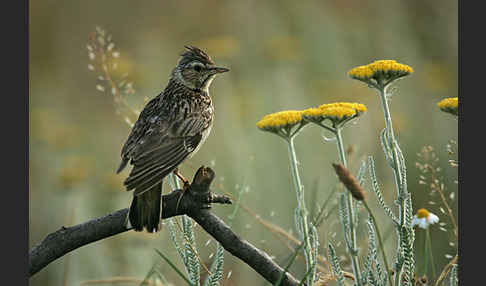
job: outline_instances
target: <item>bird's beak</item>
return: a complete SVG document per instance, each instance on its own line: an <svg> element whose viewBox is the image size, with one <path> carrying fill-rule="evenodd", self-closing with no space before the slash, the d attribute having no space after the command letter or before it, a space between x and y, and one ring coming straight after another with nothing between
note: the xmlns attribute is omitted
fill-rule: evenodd
<svg viewBox="0 0 486 286"><path fill-rule="evenodd" d="M214 74L228 72L229 70L228 68L222 67L213 67L210 69Z"/></svg>

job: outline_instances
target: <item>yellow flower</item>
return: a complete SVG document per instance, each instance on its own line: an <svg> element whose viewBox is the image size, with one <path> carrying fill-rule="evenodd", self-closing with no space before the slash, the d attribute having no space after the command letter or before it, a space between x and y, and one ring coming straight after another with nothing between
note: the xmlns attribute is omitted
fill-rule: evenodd
<svg viewBox="0 0 486 286"><path fill-rule="evenodd" d="M318 107L321 109L331 108L338 107L343 107L355 109L358 112L364 112L367 110L365 105L358 103L340 102L335 102L337 103L324 104Z"/></svg>
<svg viewBox="0 0 486 286"><path fill-rule="evenodd" d="M353 78L360 79L368 79L372 77L373 75L373 70L372 70L367 66L359 66L352 69L347 74Z"/></svg>
<svg viewBox="0 0 486 286"><path fill-rule="evenodd" d="M332 117L337 119L341 119L353 116L357 113L355 109L344 107L335 106L335 107L320 108L321 111L323 116Z"/></svg>
<svg viewBox="0 0 486 286"><path fill-rule="evenodd" d="M458 98L456 97L452 98L446 98L440 101L437 105L442 111L453 114L454 115L458 115Z"/></svg>
<svg viewBox="0 0 486 286"><path fill-rule="evenodd" d="M282 111L266 115L256 124L258 128L265 131L276 132L284 128L289 129L293 127L302 122L302 112L295 110L288 110L286 111Z"/></svg>
<svg viewBox="0 0 486 286"><path fill-rule="evenodd" d="M338 103L324 104L316 108L310 108L302 112L302 114L306 120L317 123L321 123L323 120L328 119L332 121L336 125L346 121L347 120L356 117L360 115L367 110L365 105L357 103L337 102Z"/></svg>
<svg viewBox="0 0 486 286"><path fill-rule="evenodd" d="M367 82L373 79L377 82L385 81L387 84L396 79L410 74L414 71L410 66L396 62L395 60L378 60L364 66L359 66L352 69L347 74L352 78Z"/></svg>

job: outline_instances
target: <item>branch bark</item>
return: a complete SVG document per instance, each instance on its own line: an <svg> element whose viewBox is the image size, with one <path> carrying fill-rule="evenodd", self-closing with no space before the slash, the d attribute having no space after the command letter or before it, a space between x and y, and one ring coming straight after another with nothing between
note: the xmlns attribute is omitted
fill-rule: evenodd
<svg viewBox="0 0 486 286"><path fill-rule="evenodd" d="M207 232L212 236L229 252L243 261L251 267L269 282L275 284L285 270L272 260L269 255L238 236L219 218L210 212L211 204L216 203L228 204L232 202L229 198L211 193L209 187L215 176L214 171L208 167L201 166L196 173L192 183L185 192L175 191L162 197L162 219L168 218L180 215L188 215L193 219ZM62 227L58 230L50 234L42 241L29 251L29 277L34 275L56 259L80 247L117 234L130 230L125 223L129 209L123 209L104 216L70 227ZM298 285L299 283L290 273L286 272L280 285Z"/></svg>

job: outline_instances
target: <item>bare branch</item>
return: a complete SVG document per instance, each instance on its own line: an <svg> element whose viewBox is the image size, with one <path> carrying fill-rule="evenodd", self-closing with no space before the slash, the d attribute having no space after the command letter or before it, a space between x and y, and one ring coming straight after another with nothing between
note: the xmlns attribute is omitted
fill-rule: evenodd
<svg viewBox="0 0 486 286"><path fill-rule="evenodd" d="M283 272L282 268L273 261L268 254L260 250L247 241L240 238L219 218L209 211L212 203L230 204L231 200L227 197L211 193L209 187L215 176L214 171L208 167L201 166L196 173L190 187L184 192L179 190L163 196L163 210L162 215L163 219L185 214L194 219L197 223L220 243L226 250L246 263L272 284L276 283ZM129 230L125 225L128 209L123 209L93 220L70 227L64 227L50 234L41 242L29 251L29 277L34 275L56 259L78 248L96 241L122 233ZM286 273L280 285L298 285L299 283L290 273Z"/></svg>

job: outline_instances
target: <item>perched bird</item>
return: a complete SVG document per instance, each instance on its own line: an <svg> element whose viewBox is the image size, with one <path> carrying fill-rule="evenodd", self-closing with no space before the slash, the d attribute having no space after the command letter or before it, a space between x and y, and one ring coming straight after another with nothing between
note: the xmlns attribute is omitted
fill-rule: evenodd
<svg viewBox="0 0 486 286"><path fill-rule="evenodd" d="M181 56L176 66L172 71L166 89L147 103L133 127L129 136L122 149L121 155L122 161L116 173L122 172L129 161L133 168L124 183L127 191L135 190L128 217L130 223L135 231L141 231L145 228L149 232L155 232L160 229L162 184L164 177L173 172L183 179L177 171L177 167L187 158L192 157L199 149L209 135L213 121L213 105L208 89L211 83L217 74L230 71L223 67L217 67L210 57L201 49L191 46L185 46L186 50Z"/></svg>

